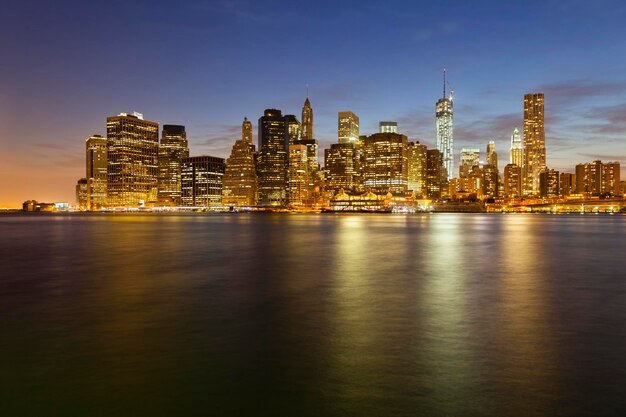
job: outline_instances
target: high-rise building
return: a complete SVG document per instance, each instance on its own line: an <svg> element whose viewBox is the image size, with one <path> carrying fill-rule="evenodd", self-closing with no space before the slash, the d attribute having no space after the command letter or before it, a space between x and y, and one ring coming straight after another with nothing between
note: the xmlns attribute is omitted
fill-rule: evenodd
<svg viewBox="0 0 626 417"><path fill-rule="evenodd" d="M478 196L482 195L482 179L477 177L468 177L466 178L454 178L450 181L448 186L449 194L452 198L456 197L458 198L460 194L475 194L477 198Z"/></svg>
<svg viewBox="0 0 626 417"><path fill-rule="evenodd" d="M242 140L251 145L253 145L253 135L252 131L253 127L251 121L248 120L247 117L244 117L244 121L242 124Z"/></svg>
<svg viewBox="0 0 626 417"><path fill-rule="evenodd" d="M453 175L453 170L454 166L453 161L454 150L453 131L453 94L451 90L449 97L446 97L446 86L445 71L444 69L443 97L436 102L436 146L442 155L444 167L446 170L447 179L451 179Z"/></svg>
<svg viewBox="0 0 626 417"><path fill-rule="evenodd" d="M397 122L393 121L380 121L379 124L379 133L398 133L397 124Z"/></svg>
<svg viewBox="0 0 626 417"><path fill-rule="evenodd" d="M420 142L411 143L408 146L408 151L407 160L408 166L407 189L414 192L415 196L426 196L427 192L426 182L427 184L427 146L419 143Z"/></svg>
<svg viewBox="0 0 626 417"><path fill-rule="evenodd" d="M158 197L159 202L167 204L181 204L181 162L182 158L189 157L189 149L184 126L178 125L163 125L163 127L158 157L159 165L159 174L158 178L159 182Z"/></svg>
<svg viewBox="0 0 626 417"><path fill-rule="evenodd" d="M354 143L358 142L359 136L359 117L351 111L345 111L341 112L338 112L338 143Z"/></svg>
<svg viewBox="0 0 626 417"><path fill-rule="evenodd" d="M107 118L107 144L108 148L107 187L107 198L109 206L122 207L134 207L149 202L157 201L158 181L158 137L159 123L144 120L142 114L135 112L131 114L125 113Z"/></svg>
<svg viewBox="0 0 626 417"><path fill-rule="evenodd" d="M511 138L510 159L510 163L523 167L523 146L521 137L519 129L515 128L512 134Z"/></svg>
<svg viewBox="0 0 626 417"><path fill-rule="evenodd" d="M427 152L427 197L431 199L438 199L442 197L442 187L444 187L447 177L442 154L438 149L428 149Z"/></svg>
<svg viewBox="0 0 626 417"><path fill-rule="evenodd" d="M540 191L539 196L546 198L555 198L559 196L560 189L559 184L559 172L553 169L546 169L540 173Z"/></svg>
<svg viewBox="0 0 626 417"><path fill-rule="evenodd" d="M255 147L252 142L252 126L250 121L245 118L242 127L242 136L240 140L236 140L232 148L230 156L226 162L225 172L223 180L222 203L226 206L251 206L256 204L256 184Z"/></svg>
<svg viewBox="0 0 626 417"><path fill-rule="evenodd" d="M289 141L288 125L280 110L274 109L266 109L263 116L259 118L258 132L259 151L257 165L258 189L258 200L260 205L285 205L287 198L286 190L287 186L287 168L288 164L287 155L287 148Z"/></svg>
<svg viewBox="0 0 626 417"><path fill-rule="evenodd" d="M482 175L483 182L482 180L483 195L488 198L498 197L499 193L499 177L497 168L494 165L488 164L483 166L482 170L483 176Z"/></svg>
<svg viewBox="0 0 626 417"><path fill-rule="evenodd" d="M222 205L222 198L223 178L225 170L224 159L210 156L197 156L182 158L181 179L181 186L182 202L183 206L213 207Z"/></svg>
<svg viewBox="0 0 626 417"><path fill-rule="evenodd" d="M472 171L473 167L476 167L480 165L480 150L477 148L462 148L460 155L459 178L465 178L469 177Z"/></svg>
<svg viewBox="0 0 626 417"><path fill-rule="evenodd" d="M107 149L107 139L99 135L92 135L86 141L86 168L87 190L87 200L85 208L89 210L97 210L107 205L107 168L108 164Z"/></svg>
<svg viewBox="0 0 626 417"><path fill-rule="evenodd" d="M302 130L301 139L314 139L314 132L313 128L314 124L313 112L308 96L305 101L304 105L302 109Z"/></svg>
<svg viewBox="0 0 626 417"><path fill-rule="evenodd" d="M560 173L559 182L559 194L564 197L576 193L576 185L575 174L569 173Z"/></svg>
<svg viewBox="0 0 626 417"><path fill-rule="evenodd" d="M375 193L398 192L403 192L407 190L408 176L408 164L407 160L408 152L408 139L405 135L401 135L396 133L378 133L370 136L365 139L363 147L364 157L363 176L364 186Z"/></svg>
<svg viewBox="0 0 626 417"><path fill-rule="evenodd" d="M610 194L618 196L621 195L621 183L620 162L609 162L602 164L602 194Z"/></svg>
<svg viewBox="0 0 626 417"><path fill-rule="evenodd" d="M291 145L295 143L296 141L301 140L302 127L295 115L286 115L284 116L287 127L288 136L288 140L287 149Z"/></svg>
<svg viewBox="0 0 626 417"><path fill-rule="evenodd" d="M486 163L487 165L491 165L495 167L496 171L498 171L498 158L497 154L495 150L495 143L494 141L490 141L487 146L486 151Z"/></svg>
<svg viewBox="0 0 626 417"><path fill-rule="evenodd" d="M535 195L539 193L539 174L546 169L546 151L544 125L544 93L532 93L524 96L524 165L524 175L525 179L523 191L525 195Z"/></svg>
<svg viewBox="0 0 626 417"><path fill-rule="evenodd" d="M522 196L522 185L523 181L522 172L522 167L516 164L511 164L505 165L504 172L504 192L506 197L511 198L518 198Z"/></svg>
<svg viewBox="0 0 626 417"><path fill-rule="evenodd" d="M325 167L327 175L327 189L336 191L342 188L346 191L350 191L356 188L357 165L356 160L357 156L356 149L357 145L354 143L346 142L344 143L332 144L330 148L325 149Z"/></svg>
<svg viewBox="0 0 626 417"><path fill-rule="evenodd" d="M79 209L84 210L88 208L88 178L82 178L78 180L76 187L76 203Z"/></svg>
<svg viewBox="0 0 626 417"><path fill-rule="evenodd" d="M584 196L600 195L602 191L602 164L600 160L590 163L580 164L576 165L576 190L577 194L581 194Z"/></svg>
<svg viewBox="0 0 626 417"><path fill-rule="evenodd" d="M294 144L289 147L288 187L288 201L291 206L303 206L308 198L309 182L309 170L307 146L302 144Z"/></svg>

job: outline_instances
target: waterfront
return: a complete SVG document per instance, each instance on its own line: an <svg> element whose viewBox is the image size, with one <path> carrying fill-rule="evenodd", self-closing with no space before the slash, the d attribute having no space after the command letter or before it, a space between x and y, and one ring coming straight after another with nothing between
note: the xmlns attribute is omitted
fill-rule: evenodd
<svg viewBox="0 0 626 417"><path fill-rule="evenodd" d="M219 214L87 214L68 215L0 215L0 301L2 377L0 415L264 415L385 416L414 415L624 415L626 409L623 387L626 382L626 297L625 258L626 216L484 214L360 215Z"/></svg>

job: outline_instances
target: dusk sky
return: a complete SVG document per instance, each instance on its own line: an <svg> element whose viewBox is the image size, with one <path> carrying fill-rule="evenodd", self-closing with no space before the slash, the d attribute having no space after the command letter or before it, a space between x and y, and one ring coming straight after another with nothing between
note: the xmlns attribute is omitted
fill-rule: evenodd
<svg viewBox="0 0 626 417"><path fill-rule="evenodd" d="M322 149L337 141L337 111L351 110L361 117L361 134L375 133L379 120L397 120L399 132L434 147L434 104L442 93L441 70L445 66L455 94L455 165L461 147L476 146L483 152L488 141L495 140L501 168L507 163L512 128L521 127L523 94L529 92L545 92L547 166L572 173L576 164L597 159L626 163L626 4L620 1L385 1L202 1L170 2L128 0L122 2L26 1L4 4L0 16L0 207L17 207L26 199L75 202L75 182L85 175L85 139L92 134L105 135L105 117L135 110L159 124L185 124L192 155L228 156L233 142L240 137L240 128L244 115L253 121L255 145L257 121L265 108L276 108L299 117L308 86L315 117L315 133Z"/></svg>

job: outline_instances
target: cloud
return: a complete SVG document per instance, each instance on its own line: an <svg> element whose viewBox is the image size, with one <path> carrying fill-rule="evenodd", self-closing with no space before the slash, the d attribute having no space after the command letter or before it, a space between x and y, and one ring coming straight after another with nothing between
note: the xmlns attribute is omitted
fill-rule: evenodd
<svg viewBox="0 0 626 417"><path fill-rule="evenodd" d="M582 126L582 129L586 132L598 134L619 135L626 136L626 103L616 105L596 107L585 113L584 117L592 123Z"/></svg>
<svg viewBox="0 0 626 417"><path fill-rule="evenodd" d="M453 21L448 21L436 25L428 27L428 26L421 28L415 32L411 35L411 40L416 43L419 43L430 40L438 36L448 36L454 34L458 29L458 23Z"/></svg>
<svg viewBox="0 0 626 417"><path fill-rule="evenodd" d="M591 81L590 79L579 79L568 81L541 85L537 86L535 90L545 93L546 102L560 107L572 105L591 98L610 96L616 95L626 91L626 81L598 82Z"/></svg>
<svg viewBox="0 0 626 417"><path fill-rule="evenodd" d="M241 125L211 125L203 124L193 126L205 132L189 136L189 146L192 151L193 155L204 154L221 157L228 157L235 141L241 138Z"/></svg>
<svg viewBox="0 0 626 417"><path fill-rule="evenodd" d="M587 153L580 153L576 154L578 155L589 158L593 160L614 161L626 162L626 155L611 155L607 154Z"/></svg>

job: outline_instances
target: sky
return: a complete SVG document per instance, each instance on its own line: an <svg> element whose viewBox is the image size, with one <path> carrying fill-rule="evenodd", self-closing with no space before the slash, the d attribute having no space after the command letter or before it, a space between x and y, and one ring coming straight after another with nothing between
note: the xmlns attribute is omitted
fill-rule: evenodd
<svg viewBox="0 0 626 417"><path fill-rule="evenodd" d="M360 116L361 134L376 133L379 120L397 120L399 132L430 147L435 145L434 105L442 93L442 70L445 66L454 94L455 164L462 147L479 147L483 153L488 141L495 140L501 168L507 163L511 131L522 126L524 93L544 92L547 158L548 167L572 173L576 164L597 159L622 162L622 178L626 176L626 3L610 0L443 1L256 1L230 0L174 2L134 0L100 2L27 0L3 5L0 18L0 207L19 207L24 200L75 202L75 182L85 175L85 139L92 134L105 134L106 117L125 112L140 111L148 121L185 125L192 155L228 156L245 116L253 121L256 141L256 122L266 108L279 108L286 114L300 115L307 90L314 110L316 136L322 149L337 141L337 111L351 110Z"/></svg>

